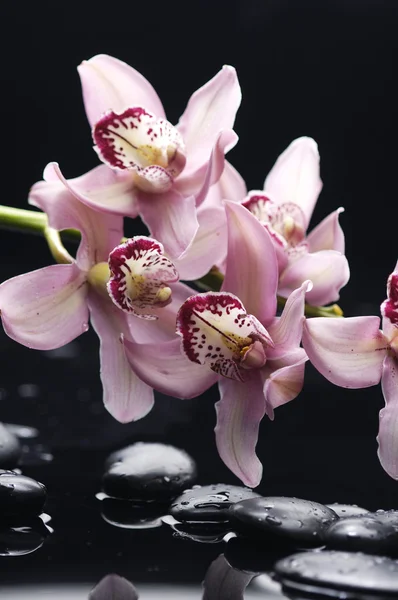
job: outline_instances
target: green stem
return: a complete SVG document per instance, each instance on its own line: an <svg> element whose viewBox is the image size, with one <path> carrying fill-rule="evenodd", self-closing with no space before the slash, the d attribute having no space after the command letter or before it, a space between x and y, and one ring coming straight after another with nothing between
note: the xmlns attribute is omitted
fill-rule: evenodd
<svg viewBox="0 0 398 600"><path fill-rule="evenodd" d="M25 233L37 234L46 237L46 229L48 226L47 214L41 212L16 208L0 205L0 229L10 230ZM75 229L66 229L61 232L62 238L72 241L79 241L81 236L79 231Z"/></svg>

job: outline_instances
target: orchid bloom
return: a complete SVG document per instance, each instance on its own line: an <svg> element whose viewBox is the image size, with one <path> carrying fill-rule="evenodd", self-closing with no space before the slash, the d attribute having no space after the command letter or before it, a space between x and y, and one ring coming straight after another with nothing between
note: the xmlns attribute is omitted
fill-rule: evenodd
<svg viewBox="0 0 398 600"><path fill-rule="evenodd" d="M126 360L120 336L146 342L171 339L174 335L176 310L193 290L177 282L178 274L172 262L164 256L161 244L149 238L139 236L121 244L123 217L94 211L78 201L50 170L46 175L48 181L36 184L31 190L30 201L47 213L50 226L57 230L72 228L80 230L82 237L75 260L70 257L70 264L55 264L13 278L0 285L0 308L4 329L11 338L28 347L41 350L55 349L71 341L87 330L89 317L100 339L101 376L104 390L104 405L118 421L125 422L142 418L151 410L153 403L153 390L132 371Z"/></svg>
<svg viewBox="0 0 398 600"><path fill-rule="evenodd" d="M56 163L51 164L58 177L79 200L98 211L132 217L141 216L152 236L162 242L169 256L174 259L182 255L191 244L200 226L195 210L205 199L210 187L220 179L224 169L224 154L236 144L238 138L232 129L241 98L239 83L234 68L226 66L212 79L192 95L178 125L173 126L167 120L160 100L150 83L132 67L110 56L98 55L82 63L79 68L86 111L92 130L96 150L99 157L105 164L96 168L81 178L66 181ZM220 212L217 216L219 224L224 216Z"/></svg>
<svg viewBox="0 0 398 600"><path fill-rule="evenodd" d="M398 479L398 261L393 273L389 276L387 286L387 299L381 304L382 330L380 330L380 318L375 316L352 317L343 319L314 318L306 321L303 333L303 345L311 362L324 377L336 385L348 388L363 388L377 385L381 379L382 390L386 406L380 411L380 424L378 436L378 454L382 467L393 479Z"/></svg>
<svg viewBox="0 0 398 600"><path fill-rule="evenodd" d="M164 393L182 398L194 397L218 380L222 399L217 404L216 442L220 456L227 466L248 486L255 487L261 480L262 466L255 453L259 424L265 413L272 420L275 408L295 398L302 389L306 356L300 345L304 315L304 296L311 283L306 281L288 297L281 317L276 317L276 295L278 279L278 267L274 247L269 233L247 210L237 203L226 202L228 230L228 250L225 279L220 293L211 292L193 295L182 304L177 317L177 330L180 337L162 344L138 344L125 338L124 343L128 362L143 381Z"/></svg>
<svg viewBox="0 0 398 600"><path fill-rule="evenodd" d="M285 298L308 278L314 285L307 295L306 300L309 304L322 306L338 300L340 289L349 281L349 269L347 260L344 254L345 248L344 234L339 224L339 214L345 209L339 208L328 216L306 236L306 232L318 197L322 187L319 171L319 154L317 145L313 139L306 137L295 139L280 156L265 180L264 190L249 192L242 204L261 222L271 235L276 250L280 273L279 278L278 293Z"/></svg>

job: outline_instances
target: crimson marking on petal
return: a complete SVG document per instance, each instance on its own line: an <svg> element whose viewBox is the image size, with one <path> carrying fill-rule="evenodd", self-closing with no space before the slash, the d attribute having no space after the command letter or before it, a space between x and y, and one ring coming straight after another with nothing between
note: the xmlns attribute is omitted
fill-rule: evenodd
<svg viewBox="0 0 398 600"><path fill-rule="evenodd" d="M126 153L125 145L130 146L135 150L139 150L125 136L129 129L137 129L144 120L149 121L156 119L156 117L141 107L128 108L124 113L118 114L112 111L107 112L94 126L93 131L93 138L102 159L113 167L121 169L133 169L141 166L131 159ZM157 135L148 128L147 133L154 142Z"/></svg>
<svg viewBox="0 0 398 600"><path fill-rule="evenodd" d="M242 303L236 296L223 292L219 293L211 292L192 296L185 301L181 307L177 316L177 332L182 338L182 348L188 359L198 364L207 365L214 371L222 376L244 382L244 375L240 368L243 353L254 344L260 344L264 351L267 345L274 346L273 342L267 331L259 321L254 316L247 313ZM245 365L245 368L260 368L263 363L258 362L254 365Z"/></svg>
<svg viewBox="0 0 398 600"><path fill-rule="evenodd" d="M166 284L177 281L179 277L174 265L168 258L163 255L163 246L155 240L144 236L136 236L115 248L109 255L109 267L112 274L107 285L108 291L114 303L124 311L146 319L156 319L156 315L139 312L148 307L159 307L166 306L171 300L171 291Z"/></svg>
<svg viewBox="0 0 398 600"><path fill-rule="evenodd" d="M388 298L383 303L381 307L381 311L383 316L387 317L394 326L398 328L398 274L393 273L388 277L387 288L387 294Z"/></svg>

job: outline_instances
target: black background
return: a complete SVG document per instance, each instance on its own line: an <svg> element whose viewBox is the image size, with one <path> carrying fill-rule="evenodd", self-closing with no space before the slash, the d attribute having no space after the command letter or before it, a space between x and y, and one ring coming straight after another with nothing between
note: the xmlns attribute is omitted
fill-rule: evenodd
<svg viewBox="0 0 398 600"><path fill-rule="evenodd" d="M29 187L40 178L47 162L57 160L67 177L78 176L98 164L84 112L76 65L98 53L112 54L135 67L156 87L170 121L176 123L191 93L227 63L236 66L244 96L235 127L241 141L227 157L245 178L249 189L261 188L265 177L277 157L294 138L303 135L313 136L319 145L324 186L313 219L313 225L340 205L347 209L340 219L346 235L346 252L351 268L351 280L340 296L346 315L377 314L385 295L385 282L397 259L398 226L396 120L398 100L393 63L396 58L397 2L377 0L291 1L212 1L190 2L34 2L2 4L2 27L6 43L3 58L3 199L3 203L25 208ZM104 452L136 439L161 439L186 448L198 460L202 484L220 480L238 483L218 459L213 438L215 389L197 400L183 402L159 396L155 409L145 420L122 427L102 409L98 372L97 341L92 331L76 342L74 359L50 360L45 354L21 348L1 334L0 419L38 425L63 468L46 467L37 475L48 484L65 554L76 545L70 531L79 532L83 522L76 509L71 518L66 499L78 488L90 497L97 488ZM265 469L260 491L265 494L289 494L326 502L357 502L373 509L398 507L398 487L380 467L376 456L378 413L383 404L380 387L350 392L330 385L307 365L305 389L295 401L277 410L275 423L263 422L258 452ZM1 279L47 265L51 259L42 239L1 231ZM109 527L93 545L116 550L120 532ZM40 394L34 398L22 398L17 388L22 382L39 384ZM96 565L100 551L82 542L79 551ZM24 560L32 578L41 558L38 553ZM71 577L82 577L74 559L70 557Z"/></svg>

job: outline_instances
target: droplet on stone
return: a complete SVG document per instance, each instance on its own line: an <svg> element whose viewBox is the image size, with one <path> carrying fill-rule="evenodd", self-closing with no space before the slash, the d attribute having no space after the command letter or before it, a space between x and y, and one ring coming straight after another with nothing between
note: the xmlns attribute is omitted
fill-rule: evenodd
<svg viewBox="0 0 398 600"><path fill-rule="evenodd" d="M304 597L319 598L369 598L376 600L387 598L393 599L398 597L398 562L387 557L376 556L359 553L331 551L299 553L279 561L275 565L275 572L282 585L282 591L292 597L303 597L303 590L305 590Z"/></svg>
<svg viewBox="0 0 398 600"><path fill-rule="evenodd" d="M318 503L297 498L279 497L265 497L247 500L237 503L230 508L231 518L238 531L255 536L275 536L293 541L297 544L322 545L322 531L338 518L332 509Z"/></svg>
<svg viewBox="0 0 398 600"><path fill-rule="evenodd" d="M337 550L358 551L373 554L398 555L398 531L390 524L381 522L374 516L360 516L340 519L331 525L324 533L324 542L328 548Z"/></svg>
<svg viewBox="0 0 398 600"><path fill-rule="evenodd" d="M258 497L259 495L249 488L224 484L214 484L184 491L183 495L175 499L171 507L170 512L175 519L182 522L212 522L229 521L230 517L229 510L230 506L245 499Z"/></svg>
<svg viewBox="0 0 398 600"><path fill-rule="evenodd" d="M108 458L105 465L107 469L102 481L103 490L110 496L135 500L150 501L165 501L181 494L183 490L193 484L197 475L197 470L195 462L185 451L175 447L158 443L149 443L139 442L111 454Z"/></svg>
<svg viewBox="0 0 398 600"><path fill-rule="evenodd" d="M369 513L367 509L354 505L335 503L330 504L325 505L330 508L340 517L352 517L362 515Z"/></svg>

